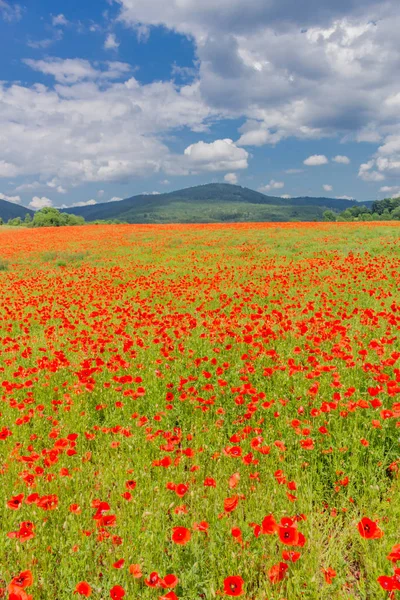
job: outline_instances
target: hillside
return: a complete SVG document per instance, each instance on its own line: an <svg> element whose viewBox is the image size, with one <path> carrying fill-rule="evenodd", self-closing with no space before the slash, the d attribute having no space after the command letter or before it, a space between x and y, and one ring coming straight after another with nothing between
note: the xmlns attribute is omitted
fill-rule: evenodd
<svg viewBox="0 0 400 600"><path fill-rule="evenodd" d="M322 220L324 211L330 209L339 212L352 206L357 202L341 199L304 197L285 199L266 195L244 187L227 184L208 184L157 195L138 195L119 201L66 209L64 211L85 217L86 221L117 219L131 223L164 223L179 222L183 223L204 222L231 222L242 221L246 222L281 221L305 221Z"/></svg>
<svg viewBox="0 0 400 600"><path fill-rule="evenodd" d="M0 200L0 216L5 224L9 219L20 217L23 220L28 212L32 217L34 215L34 211L23 206L18 205L14 203L3 200Z"/></svg>

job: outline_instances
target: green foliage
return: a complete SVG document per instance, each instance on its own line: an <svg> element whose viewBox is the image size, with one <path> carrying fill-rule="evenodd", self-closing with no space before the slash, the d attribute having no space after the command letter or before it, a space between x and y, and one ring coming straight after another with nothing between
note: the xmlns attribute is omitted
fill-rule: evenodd
<svg viewBox="0 0 400 600"><path fill-rule="evenodd" d="M8 269L8 264L5 260L0 258L0 271L7 271Z"/></svg>
<svg viewBox="0 0 400 600"><path fill-rule="evenodd" d="M373 202L370 210L363 205L350 207L339 214L338 219L340 221L381 221L400 220L400 197L398 198L387 198L383 200Z"/></svg>
<svg viewBox="0 0 400 600"><path fill-rule="evenodd" d="M10 226L20 226L22 225L22 221L21 217L14 217L16 218L9 219L7 223L9 227Z"/></svg>
<svg viewBox="0 0 400 600"><path fill-rule="evenodd" d="M337 213L331 210L325 210L323 214L324 221L331 222L335 222L337 218Z"/></svg>
<svg viewBox="0 0 400 600"><path fill-rule="evenodd" d="M86 222L83 217L72 214L64 213L60 212L58 209L50 207L45 207L36 212L32 221L32 227L53 227L77 225L82 225Z"/></svg>

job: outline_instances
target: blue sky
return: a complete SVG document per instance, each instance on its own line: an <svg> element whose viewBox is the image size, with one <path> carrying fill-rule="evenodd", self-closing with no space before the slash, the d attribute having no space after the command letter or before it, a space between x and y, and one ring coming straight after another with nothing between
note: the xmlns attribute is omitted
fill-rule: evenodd
<svg viewBox="0 0 400 600"><path fill-rule="evenodd" d="M203 0L200 11L197 0L52 0L0 1L0 198L36 208L110 201L140 193L157 193L209 182L237 183L273 195L351 197L362 201L400 194L400 89L399 4L393 0L309 0L307 12L294 0Z"/></svg>

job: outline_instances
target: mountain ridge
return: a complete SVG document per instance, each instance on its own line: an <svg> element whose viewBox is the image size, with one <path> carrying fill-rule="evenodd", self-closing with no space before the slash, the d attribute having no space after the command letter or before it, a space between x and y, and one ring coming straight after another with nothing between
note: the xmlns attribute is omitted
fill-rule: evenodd
<svg viewBox="0 0 400 600"><path fill-rule="evenodd" d="M339 199L322 197L299 197L287 199L274 196L269 196L249 188L231 184L220 183L200 185L155 195L141 194L113 202L103 203L81 207L73 207L62 210L82 216L88 221L108 219L118 219L133 223L201 222L254 221L322 220L324 211L329 209L339 212L357 204L356 200ZM365 202L366 206L371 206L373 202Z"/></svg>
<svg viewBox="0 0 400 600"><path fill-rule="evenodd" d="M64 212L81 216L88 222L100 220L118 220L130 223L167 223L178 222L185 223L273 221L319 221L323 219L323 211L328 210L340 212L355 205L371 207L372 201L359 203L355 200L335 198L302 196L291 198L274 197L242 186L222 183L194 186L160 194L140 194L117 201L100 203L81 207L76 206L60 209ZM16 204L0 199L0 217L5 221L20 216L23 220L28 212L32 217L35 212L24 206Z"/></svg>

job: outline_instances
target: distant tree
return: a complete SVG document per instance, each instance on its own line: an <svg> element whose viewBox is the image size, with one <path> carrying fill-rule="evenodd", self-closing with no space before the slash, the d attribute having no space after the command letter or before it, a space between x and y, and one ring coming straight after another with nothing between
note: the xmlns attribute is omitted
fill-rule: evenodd
<svg viewBox="0 0 400 600"><path fill-rule="evenodd" d="M1 227L4 223L2 218L0 216L0 225Z"/></svg>
<svg viewBox="0 0 400 600"><path fill-rule="evenodd" d="M9 221L6 223L10 226L20 226L22 225L22 221L20 217L16 217L12 219L7 220Z"/></svg>
<svg viewBox="0 0 400 600"><path fill-rule="evenodd" d="M25 217L24 222L26 225L30 224L32 222L32 218L28 212Z"/></svg>
<svg viewBox="0 0 400 600"><path fill-rule="evenodd" d="M337 219L337 214L331 210L326 210L325 212L324 210L323 217L324 221L329 222L335 222Z"/></svg>
<svg viewBox="0 0 400 600"><path fill-rule="evenodd" d="M393 220L400 220L400 206L399 206L393 210L391 214Z"/></svg>
<svg viewBox="0 0 400 600"><path fill-rule="evenodd" d="M57 227L71 225L81 225L85 223L84 217L82 217L67 213L61 213L58 209L51 207L45 207L35 213L32 223L32 227Z"/></svg>

